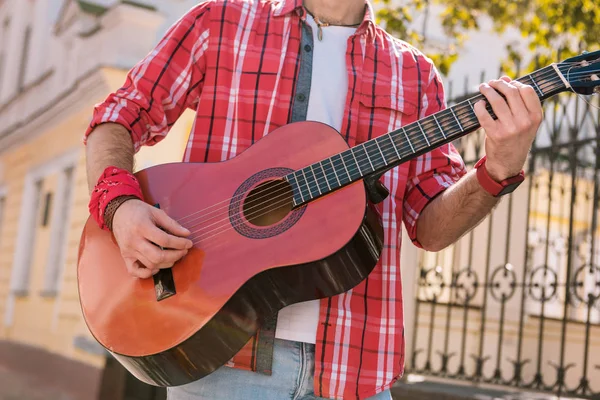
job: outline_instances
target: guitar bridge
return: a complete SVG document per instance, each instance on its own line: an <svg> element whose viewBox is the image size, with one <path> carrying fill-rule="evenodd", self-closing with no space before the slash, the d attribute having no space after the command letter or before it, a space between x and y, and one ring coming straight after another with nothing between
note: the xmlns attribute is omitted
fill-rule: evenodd
<svg viewBox="0 0 600 400"><path fill-rule="evenodd" d="M170 297L176 294L176 291L171 267L167 269L161 269L158 273L153 276L154 282L155 292L157 301L160 301ZM153 207L160 208L160 206L157 202ZM165 250L162 246L158 246L161 250Z"/></svg>
<svg viewBox="0 0 600 400"><path fill-rule="evenodd" d="M167 269L163 269L153 276L154 280L155 290L157 302L170 297L176 294L173 276L171 268Z"/></svg>

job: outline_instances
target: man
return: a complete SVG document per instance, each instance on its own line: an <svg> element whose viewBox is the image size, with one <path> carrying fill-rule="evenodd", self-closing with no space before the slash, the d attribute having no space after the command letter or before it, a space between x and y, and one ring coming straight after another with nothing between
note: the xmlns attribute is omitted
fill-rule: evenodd
<svg viewBox="0 0 600 400"><path fill-rule="evenodd" d="M142 202L131 174L134 153L140 146L157 144L187 107L198 111L183 162L216 162L234 157L276 128L295 121L316 120L335 127L352 147L445 108L443 87L438 73L429 59L408 44L392 37L374 23L372 7L363 0L209 0L192 9L168 31L154 50L130 71L125 85L96 107L90 127L86 133L88 176L93 195L89 209L101 226L112 230L131 274L144 279L184 257L191 245L190 232L161 211ZM381 179L392 195L379 204L385 227L385 246L379 263L368 278L351 291L332 298L289 306L278 314L272 357L252 340L227 366L196 382L169 390L169 400L203 399L390 399L390 387L403 373L405 356L400 267L400 225L403 220L414 244L434 252L448 246L477 224L496 204L507 179L517 181L542 117L541 104L532 88L505 78L480 86L498 118L493 120L482 101L473 106L486 135L486 158L469 174L453 145L445 145L389 171ZM153 243L173 250L161 251Z"/></svg>

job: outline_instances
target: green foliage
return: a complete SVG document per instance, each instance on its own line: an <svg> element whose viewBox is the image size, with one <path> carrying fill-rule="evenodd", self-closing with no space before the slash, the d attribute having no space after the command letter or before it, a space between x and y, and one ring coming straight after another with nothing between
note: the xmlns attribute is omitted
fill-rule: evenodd
<svg viewBox="0 0 600 400"><path fill-rule="evenodd" d="M579 54L584 50L591 51L600 49L600 0L402 0L402 6L398 7L392 6L390 0L374 0L382 6L377 16L379 23L383 22L387 30L394 35L424 50L436 62L441 73L447 75L452 64L456 59L465 39L469 33L478 30L481 16L489 16L493 22L494 31L501 33L509 27L513 27L520 31L527 53L523 54L511 44L507 45L508 56L503 62L503 69L511 76L518 72L525 73L533 70L540 66ZM437 48L428 45L426 39L417 27L411 26L414 16L427 12L428 1L442 6L441 22L445 33L453 44L449 47ZM521 65L524 60L529 60L526 65Z"/></svg>

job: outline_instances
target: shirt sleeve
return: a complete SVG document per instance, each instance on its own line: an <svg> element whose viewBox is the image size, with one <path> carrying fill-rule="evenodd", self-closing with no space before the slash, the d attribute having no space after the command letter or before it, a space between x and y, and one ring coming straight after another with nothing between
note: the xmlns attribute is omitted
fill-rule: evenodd
<svg viewBox="0 0 600 400"><path fill-rule="evenodd" d="M450 143L437 148L410 161L409 170L403 204L403 220L408 234L412 241L417 247L422 248L416 237L418 220L421 213L430 201L443 191L455 183L466 174L466 168L462 158L454 146ZM422 97L421 113L418 118L423 118L446 108L445 95L442 80L436 68L432 67L426 87Z"/></svg>
<svg viewBox="0 0 600 400"><path fill-rule="evenodd" d="M129 71L123 86L94 107L91 122L83 137L86 144L89 135L99 124L110 122L117 123L123 126L130 132L136 153L142 145L154 145L164 138L177 120L186 109L196 105L202 88L205 68L204 56L208 46L209 32L209 6L211 2L207 1L193 8L170 28L152 51Z"/></svg>

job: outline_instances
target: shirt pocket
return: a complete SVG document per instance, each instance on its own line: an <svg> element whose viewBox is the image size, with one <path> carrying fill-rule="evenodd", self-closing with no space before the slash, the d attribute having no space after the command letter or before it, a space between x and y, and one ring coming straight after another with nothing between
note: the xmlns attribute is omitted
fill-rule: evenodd
<svg viewBox="0 0 600 400"><path fill-rule="evenodd" d="M359 102L365 107L369 108L393 110L394 111L399 112L405 115L414 115L417 111L417 104L415 100L412 96L403 96L393 97L389 93L389 88L385 88L387 93L362 93L359 98Z"/></svg>
<svg viewBox="0 0 600 400"><path fill-rule="evenodd" d="M387 87L388 94L361 94L359 98L359 110L357 140L357 144L387 134L415 121L418 119L419 108L415 100L417 96L406 98L407 97L392 98ZM394 193L390 193L391 198L401 203L405 190L406 182L408 178L410 162L406 161L385 174L380 180L389 188L390 183L395 187ZM386 140L381 142L382 150L385 154L391 152L391 143ZM404 141L402 146L410 146ZM384 146L389 143L388 147Z"/></svg>
<svg viewBox="0 0 600 400"><path fill-rule="evenodd" d="M370 139L375 138L400 128L417 120L418 108L416 102L412 99L408 99L403 97L393 98L389 93L388 87L388 94L364 93L359 96L358 127L356 138L358 144Z"/></svg>

